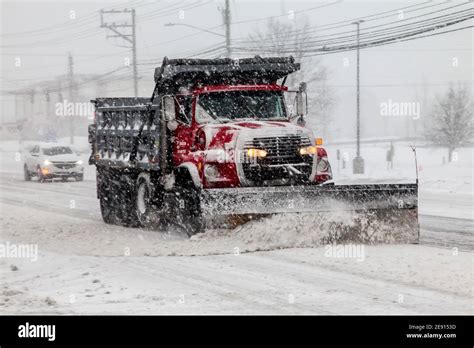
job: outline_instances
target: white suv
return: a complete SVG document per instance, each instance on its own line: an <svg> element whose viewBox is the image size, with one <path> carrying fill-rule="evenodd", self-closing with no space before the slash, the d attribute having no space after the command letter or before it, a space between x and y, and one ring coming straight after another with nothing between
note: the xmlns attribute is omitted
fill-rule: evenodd
<svg viewBox="0 0 474 348"><path fill-rule="evenodd" d="M46 179L51 179L60 177L63 181L67 181L69 177L74 177L78 181L83 181L84 169L83 162L70 146L66 145L50 143L45 144L38 144L32 147L25 157L24 170L24 177L26 181L30 181L32 176L36 176L39 182L42 182Z"/></svg>

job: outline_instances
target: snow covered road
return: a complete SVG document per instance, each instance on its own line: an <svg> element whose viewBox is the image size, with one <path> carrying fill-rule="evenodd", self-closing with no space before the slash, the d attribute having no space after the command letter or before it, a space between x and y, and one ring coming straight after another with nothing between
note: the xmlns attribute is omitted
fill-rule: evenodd
<svg viewBox="0 0 474 348"><path fill-rule="evenodd" d="M0 177L1 241L22 244L38 244L39 256L36 262L18 258L0 258L0 306L2 313L117 313L128 314L197 313L364 314L405 314L472 313L472 242L473 220L426 215L420 215L422 245L365 246L363 258L328 257L324 247L296 248L287 240L274 240L268 235L211 232L206 236L189 240L179 235L105 225L101 220L92 172L84 182L50 183L24 182L19 172L1 172ZM273 244L284 249L266 251Z"/></svg>
<svg viewBox="0 0 474 348"><path fill-rule="evenodd" d="M95 181L91 175L83 182L47 182L40 184L35 181L25 182L19 174L0 173L0 188L2 204L14 205L18 208L32 208L28 215L38 212L57 214L84 219L92 224L96 223L95 229L105 229L112 230L116 227L107 226L102 223L96 192ZM456 247L462 250L474 250L473 238L474 234L474 220L468 218L452 217L445 216L450 210L457 216L458 209L444 209L444 216L432 215L437 213L446 202L446 195L438 194L437 199L433 193L420 191L420 216L421 244L443 246L451 248ZM459 200L458 204L465 208L470 202L466 195L452 195L451 201ZM180 236L171 236L167 235L166 238L180 238ZM426 200L430 201L427 208L424 203ZM129 230L133 234L135 230Z"/></svg>
<svg viewBox="0 0 474 348"><path fill-rule="evenodd" d="M2 264L1 276L7 277L0 290L0 302L3 313L24 313L151 314L178 313L211 314L215 313L310 314L397 314L472 313L470 287L471 278L465 276L465 267L469 267L469 256L463 253L453 256L448 250L419 246L380 246L367 248L365 260L325 258L324 249L291 249L235 255L217 255L186 257L100 257L68 255L53 253L42 253L38 262L22 261L15 272L8 271Z"/></svg>

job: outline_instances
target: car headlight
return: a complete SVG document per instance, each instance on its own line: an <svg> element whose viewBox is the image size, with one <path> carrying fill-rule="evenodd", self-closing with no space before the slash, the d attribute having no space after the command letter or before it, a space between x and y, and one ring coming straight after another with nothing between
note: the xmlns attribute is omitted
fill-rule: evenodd
<svg viewBox="0 0 474 348"><path fill-rule="evenodd" d="M44 165L47 166L52 164L52 162L47 159L46 158L43 162Z"/></svg>
<svg viewBox="0 0 474 348"><path fill-rule="evenodd" d="M317 147L315 146L308 146L306 147L300 148L299 152L301 156L302 155L312 155L317 153Z"/></svg>
<svg viewBox="0 0 474 348"><path fill-rule="evenodd" d="M76 163L76 164L81 165L83 164L83 160L78 160Z"/></svg>

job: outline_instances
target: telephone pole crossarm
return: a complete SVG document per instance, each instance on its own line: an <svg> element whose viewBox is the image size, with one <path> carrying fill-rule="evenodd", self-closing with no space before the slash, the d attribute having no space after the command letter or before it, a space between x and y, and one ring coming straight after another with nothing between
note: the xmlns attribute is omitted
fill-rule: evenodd
<svg viewBox="0 0 474 348"><path fill-rule="evenodd" d="M121 38L132 46L125 46L132 49L133 79L134 94L136 98L138 95L138 83L137 60L136 37L136 14L135 9L125 9L121 10L100 10L100 27L110 30L114 35L107 35L106 38ZM131 18L131 25L129 22L118 24L114 22L108 23L104 18L105 13L110 15L125 14L123 13L130 14ZM125 32L125 33L121 31L121 27L125 30L130 27L131 31ZM124 45L119 47L125 47Z"/></svg>

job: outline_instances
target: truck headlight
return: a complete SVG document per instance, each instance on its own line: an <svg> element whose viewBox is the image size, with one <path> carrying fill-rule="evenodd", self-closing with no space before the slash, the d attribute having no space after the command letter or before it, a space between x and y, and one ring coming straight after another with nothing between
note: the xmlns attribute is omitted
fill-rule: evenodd
<svg viewBox="0 0 474 348"><path fill-rule="evenodd" d="M317 147L315 146L308 146L306 147L300 148L299 152L301 156L302 155L312 155L317 153Z"/></svg>
<svg viewBox="0 0 474 348"><path fill-rule="evenodd" d="M52 162L47 159L46 158L43 162L44 165L47 166L52 164Z"/></svg>
<svg viewBox="0 0 474 348"><path fill-rule="evenodd" d="M76 163L76 164L81 165L83 164L83 161L82 160L78 160Z"/></svg>
<svg viewBox="0 0 474 348"><path fill-rule="evenodd" d="M214 179L218 177L219 177L219 172L217 166L213 165L205 165L204 172L206 178Z"/></svg>
<svg viewBox="0 0 474 348"><path fill-rule="evenodd" d="M267 151L260 149L251 148L247 150L247 155L250 157L266 157L267 153Z"/></svg>

